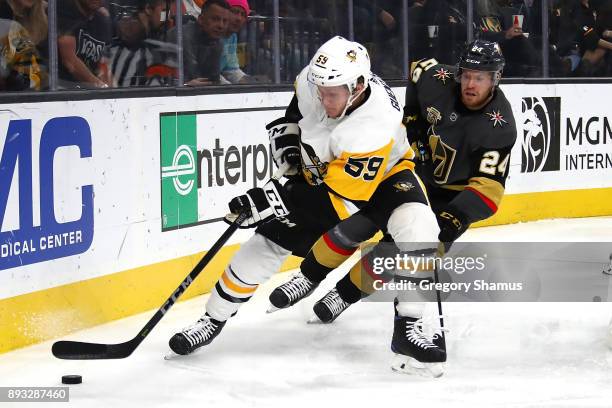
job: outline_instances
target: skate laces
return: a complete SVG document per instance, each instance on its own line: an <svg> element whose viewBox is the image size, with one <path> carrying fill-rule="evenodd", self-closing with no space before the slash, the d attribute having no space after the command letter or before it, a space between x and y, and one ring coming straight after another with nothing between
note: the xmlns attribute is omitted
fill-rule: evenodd
<svg viewBox="0 0 612 408"><path fill-rule="evenodd" d="M311 290L314 285L314 283L300 273L298 273L292 277L290 281L285 284L280 286L280 289L289 297L290 301L293 301L300 298Z"/></svg>
<svg viewBox="0 0 612 408"><path fill-rule="evenodd" d="M415 321L406 321L406 336L409 341L421 348L427 349L430 348L434 348L438 347L423 333L423 320L420 318Z"/></svg>
<svg viewBox="0 0 612 408"><path fill-rule="evenodd" d="M433 341L444 336L444 334L450 331L447 327L440 327L440 318L446 318L447 316L443 314L442 315L437 314L433 315L427 315L420 317L420 322L421 330L427 338L428 335ZM425 327L428 330L424 330Z"/></svg>
<svg viewBox="0 0 612 408"><path fill-rule="evenodd" d="M333 288L322 300L322 302L332 313L335 317L350 305L340 297L338 292L336 288Z"/></svg>
<svg viewBox="0 0 612 408"><path fill-rule="evenodd" d="M194 346L205 341L207 339L214 333L218 326L210 320L209 316L205 316L200 318L196 323L184 329L182 333L189 342L191 346Z"/></svg>

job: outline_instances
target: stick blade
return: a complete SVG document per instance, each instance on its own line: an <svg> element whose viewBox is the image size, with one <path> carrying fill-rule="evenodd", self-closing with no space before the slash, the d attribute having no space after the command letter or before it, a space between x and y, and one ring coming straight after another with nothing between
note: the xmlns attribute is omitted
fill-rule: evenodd
<svg viewBox="0 0 612 408"><path fill-rule="evenodd" d="M133 350L131 346L130 342L118 344L107 344L91 343L71 341L58 341L53 344L52 348L52 352L55 357L60 359L75 360L115 359L125 358L132 354Z"/></svg>

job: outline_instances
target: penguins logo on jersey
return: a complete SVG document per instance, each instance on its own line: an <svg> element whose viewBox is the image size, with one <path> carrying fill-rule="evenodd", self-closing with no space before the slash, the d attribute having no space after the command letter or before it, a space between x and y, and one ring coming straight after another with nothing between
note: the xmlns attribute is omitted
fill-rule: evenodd
<svg viewBox="0 0 612 408"><path fill-rule="evenodd" d="M302 168L303 174L307 182L311 185L317 185L322 183L324 178L327 174L328 164L327 162L322 162L315 153L313 148L306 143L302 143L302 156L301 154L302 162Z"/></svg>
<svg viewBox="0 0 612 408"><path fill-rule="evenodd" d="M393 186L396 190L400 191L405 192L409 191L414 188L414 185L412 183L404 181L402 181L395 183Z"/></svg>

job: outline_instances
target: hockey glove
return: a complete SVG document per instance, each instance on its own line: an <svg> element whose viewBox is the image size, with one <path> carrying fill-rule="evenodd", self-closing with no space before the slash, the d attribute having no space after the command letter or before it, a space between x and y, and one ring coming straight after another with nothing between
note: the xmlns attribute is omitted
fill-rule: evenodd
<svg viewBox="0 0 612 408"><path fill-rule="evenodd" d="M300 130L298 124L289 122L283 117L270 123L265 127L268 131L270 145L273 158L276 164L279 169L284 163L288 163L292 167L284 173L287 177L298 174L301 163L300 144Z"/></svg>
<svg viewBox="0 0 612 408"><path fill-rule="evenodd" d="M448 207L436 215L440 231L438 238L440 242L444 244L445 252L448 252L453 242L461 236L466 231L469 226L468 221L463 213L459 210L453 207Z"/></svg>
<svg viewBox="0 0 612 408"><path fill-rule="evenodd" d="M415 154L414 163L421 164L430 162L430 148L428 140L429 138L427 134L428 123L423 120L419 113L415 113L412 115L405 116L404 121L407 137Z"/></svg>
<svg viewBox="0 0 612 408"><path fill-rule="evenodd" d="M225 217L225 221L231 223L235 219L235 215L246 211L251 215L241 224L240 228L250 228L259 226L259 225L275 218L288 215L289 211L283 200L283 188L277 180L271 180L261 188L255 188L248 190L246 194L233 198L229 203L230 214Z"/></svg>

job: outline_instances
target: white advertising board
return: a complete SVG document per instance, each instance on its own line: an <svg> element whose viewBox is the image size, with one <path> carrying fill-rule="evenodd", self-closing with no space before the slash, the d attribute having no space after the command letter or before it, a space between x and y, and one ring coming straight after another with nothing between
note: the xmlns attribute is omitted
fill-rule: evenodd
<svg viewBox="0 0 612 408"><path fill-rule="evenodd" d="M0 178L1 223L0 254L0 299L14 296L176 258L208 249L227 227L220 219L224 215L230 198L268 179L272 171L265 124L282 113L292 95L277 94L252 94L163 98L104 100L77 102L56 102L16 105L0 111L0 143L2 147ZM196 182L192 191L196 193L197 213L191 228L164 225L162 213L173 213L172 206L163 209L161 187L176 178L161 168L172 171L173 150L168 164L159 162L163 152L161 128L162 118L179 116L195 118L197 137L190 147L193 152L193 173L179 178L192 177ZM229 243L242 242L252 231L239 231Z"/></svg>
<svg viewBox="0 0 612 408"><path fill-rule="evenodd" d="M606 97L612 90L612 84L549 84L547 85L507 85L502 87L511 103L517 125L518 137L512 153L511 168L507 184L507 194L610 187L612 183L612 130L610 124L612 117L612 108Z"/></svg>

